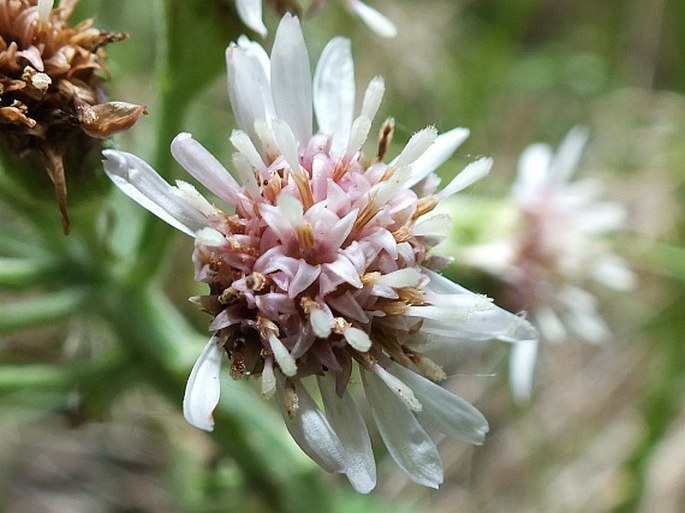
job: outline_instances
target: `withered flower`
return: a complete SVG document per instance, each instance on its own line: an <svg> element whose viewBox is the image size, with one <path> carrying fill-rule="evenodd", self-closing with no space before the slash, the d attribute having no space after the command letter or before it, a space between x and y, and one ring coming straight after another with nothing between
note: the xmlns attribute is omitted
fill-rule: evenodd
<svg viewBox="0 0 685 513"><path fill-rule="evenodd" d="M36 162L46 170L54 187L56 198L62 215L65 234L70 229L66 202L67 192L65 173L65 162L68 152L81 157L99 151L100 140L132 126L146 111L146 107L123 102L105 102L106 92L104 86L107 76L105 45L126 39L126 34L98 30L93 27L94 17L72 26L68 22L79 0L62 0L58 8L53 8L53 0L0 0L0 144L12 154L32 163Z"/></svg>

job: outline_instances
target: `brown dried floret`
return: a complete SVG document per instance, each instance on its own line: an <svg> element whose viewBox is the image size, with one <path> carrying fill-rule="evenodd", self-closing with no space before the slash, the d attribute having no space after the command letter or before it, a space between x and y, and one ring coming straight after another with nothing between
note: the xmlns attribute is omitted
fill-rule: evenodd
<svg viewBox="0 0 685 513"><path fill-rule="evenodd" d="M88 19L72 27L68 22L79 0L62 0L59 7L53 9L51 1L35 0L0 0L0 144L13 155L29 161L41 163L51 180L62 216L65 234L70 229L66 203L67 192L65 172L67 153L86 154L100 145L99 140L129 128L146 112L146 107L124 102L106 102L104 84L107 78L105 45L125 39L127 34L99 30L93 27L94 19Z"/></svg>

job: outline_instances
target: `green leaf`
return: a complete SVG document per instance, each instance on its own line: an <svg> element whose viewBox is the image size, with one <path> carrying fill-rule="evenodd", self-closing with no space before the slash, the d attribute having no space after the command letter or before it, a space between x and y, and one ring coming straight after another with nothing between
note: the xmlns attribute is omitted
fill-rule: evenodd
<svg viewBox="0 0 685 513"><path fill-rule="evenodd" d="M82 289L71 289L48 294L22 299L7 304L0 308L0 335L31 327L44 325L67 317L79 309L84 303L89 295Z"/></svg>

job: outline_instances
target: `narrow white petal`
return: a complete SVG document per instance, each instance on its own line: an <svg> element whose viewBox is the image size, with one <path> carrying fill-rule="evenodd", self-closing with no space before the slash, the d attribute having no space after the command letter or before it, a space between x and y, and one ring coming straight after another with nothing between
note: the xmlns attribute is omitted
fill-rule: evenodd
<svg viewBox="0 0 685 513"><path fill-rule="evenodd" d="M367 117L372 122L373 122L381 103L385 90L384 78L377 76L370 81L365 92L360 115Z"/></svg>
<svg viewBox="0 0 685 513"><path fill-rule="evenodd" d="M346 340L352 347L358 351L363 352L367 352L371 348L372 342L370 338L367 333L357 328L353 327L349 327L343 331L343 335Z"/></svg>
<svg viewBox="0 0 685 513"><path fill-rule="evenodd" d="M173 140L171 144L171 152L174 157L187 172L220 198L234 205L239 187L239 185L222 164L203 146L188 133L180 133Z"/></svg>
<svg viewBox="0 0 685 513"><path fill-rule="evenodd" d="M361 149L367 138L371 127L371 123L370 119L363 115L362 115L354 120L348 136L349 138L343 159L346 161L350 161Z"/></svg>
<svg viewBox="0 0 685 513"><path fill-rule="evenodd" d="M216 210L203 195L199 193L195 187L189 183L181 180L176 180L176 186L171 189L173 194L178 196L199 212L206 216L208 216Z"/></svg>
<svg viewBox="0 0 685 513"><path fill-rule="evenodd" d="M230 138L231 143L239 152L243 154L254 168L261 172L265 172L267 168L261 156L257 150L249 136L245 131L233 129Z"/></svg>
<svg viewBox="0 0 685 513"><path fill-rule="evenodd" d="M226 49L226 59L228 74L228 90L230 103L238 126L247 132L252 139L256 140L255 122L260 121L269 121L275 113L271 92L268 64L268 57L262 47L256 43L242 40L238 45L232 44Z"/></svg>
<svg viewBox="0 0 685 513"><path fill-rule="evenodd" d="M262 0L236 0L235 4L237 12L244 24L258 33L264 38L267 34L267 30L262 20Z"/></svg>
<svg viewBox="0 0 685 513"><path fill-rule="evenodd" d="M258 182L254 172L254 168L246 156L243 153L237 152L233 154L232 162L235 168L245 189L253 198L258 196L260 193Z"/></svg>
<svg viewBox="0 0 685 513"><path fill-rule="evenodd" d="M531 397L535 363L537 358L538 344L538 340L525 340L517 343L513 345L509 361L509 377L511 389L515 400L521 402L525 402L529 401Z"/></svg>
<svg viewBox="0 0 685 513"><path fill-rule="evenodd" d="M287 376L294 376L297 372L297 366L295 360L281 341L276 335L270 333L268 341L274 355L274 357L282 372Z"/></svg>
<svg viewBox="0 0 685 513"><path fill-rule="evenodd" d="M309 57L298 19L287 12L282 19L277 29L271 56L271 85L272 95L277 117L286 121L291 128L298 143L304 146L312 135L312 79L309 61Z"/></svg>
<svg viewBox="0 0 685 513"><path fill-rule="evenodd" d="M436 428L443 433L474 444L482 444L489 429L487 421L480 411L462 398L430 380L400 365L394 364L388 369L411 388L423 406L423 410L418 414L419 418L424 418Z"/></svg>
<svg viewBox="0 0 685 513"><path fill-rule="evenodd" d="M358 15L367 26L377 34L383 37L391 38L397 36L397 28L390 20L375 9L358 0L345 0L345 3L351 11Z"/></svg>
<svg viewBox="0 0 685 513"><path fill-rule="evenodd" d="M491 158L483 158L471 163L465 168L443 189L437 195L438 199L441 201L460 191L469 186L489 173L493 162Z"/></svg>
<svg viewBox="0 0 685 513"><path fill-rule="evenodd" d="M327 419L319 409L305 388L296 379L294 385L298 398L299 408L293 414L289 414L285 405L283 380L279 379L277 387L278 402L287 428L293 438L305 453L324 469L330 472L345 472L346 465L344 452L341 442Z"/></svg>
<svg viewBox="0 0 685 513"><path fill-rule="evenodd" d="M298 144L290 125L286 121L279 119L275 119L272 123L273 133L276 145L290 167L292 172L296 175L302 175L303 173L300 164L299 157Z"/></svg>
<svg viewBox="0 0 685 513"><path fill-rule="evenodd" d="M556 313L549 307L544 305L534 310L534 321L544 338L548 341L554 343L562 342L566 338L567 334L566 329Z"/></svg>
<svg viewBox="0 0 685 513"><path fill-rule="evenodd" d="M377 208L381 208L404 188L411 174L411 169L408 165L397 169L389 180L382 182L376 190L377 191L374 199L374 203Z"/></svg>
<svg viewBox="0 0 685 513"><path fill-rule="evenodd" d="M424 331L431 331L442 336L450 336L474 340L499 340L505 342L514 342L537 339L538 335L534 327L524 318L493 305L489 308L474 309L466 318L457 323L446 321L425 321L423 327ZM460 295L468 294L489 302L486 297L477 295L460 286L429 269L423 268L421 272L431 278L427 288L432 294Z"/></svg>
<svg viewBox="0 0 685 513"><path fill-rule="evenodd" d="M577 126L570 130L562 142L555 155L551 166L554 174L553 178L556 183L566 183L577 167L583 152L583 150L589 138L589 132L583 127Z"/></svg>
<svg viewBox="0 0 685 513"><path fill-rule="evenodd" d="M551 149L548 145L538 143L529 146L523 151L519 159L517 177L512 190L515 198L520 202L525 204L533 197L535 197L539 188L549 181L549 171L553 155Z"/></svg>
<svg viewBox="0 0 685 513"><path fill-rule="evenodd" d="M407 185L411 187L436 170L453 155L457 148L469 137L470 133L468 129L459 127L440 134L435 140L433 144L418 158L411 164L412 176Z"/></svg>
<svg viewBox="0 0 685 513"><path fill-rule="evenodd" d="M342 398L338 397L335 392L334 378L330 374L323 377L317 377L326 413L343 446L345 458L345 471L351 484L358 493L368 493L376 486L376 467L370 439L366 425L356 406L349 392L345 391Z"/></svg>
<svg viewBox="0 0 685 513"><path fill-rule="evenodd" d="M411 388L401 380L391 374L381 366L375 363L372 368L373 373L378 376L393 393L413 412L420 412L422 409L422 405L416 398Z"/></svg>
<svg viewBox="0 0 685 513"><path fill-rule="evenodd" d="M635 288L638 282L636 274L630 270L627 263L620 257L613 255L606 255L598 259L592 268L592 276L594 280L608 287L618 290L627 291Z"/></svg>
<svg viewBox="0 0 685 513"><path fill-rule="evenodd" d="M224 349L217 342L213 336L209 341L193 366L187 382L183 402L183 411L185 419L193 426L207 431L212 431L214 426L212 414L219 401L220 395L220 370Z"/></svg>
<svg viewBox="0 0 685 513"><path fill-rule="evenodd" d="M381 379L372 373L361 371L365 393L371 406L372 413L382 438L392 458L397 464L413 481L429 487L436 488L442 483L443 479L442 461L435 445L409 409L401 399L388 389Z"/></svg>
<svg viewBox="0 0 685 513"><path fill-rule="evenodd" d="M143 160L129 153L113 150L104 150L103 154L106 159L103 163L105 172L118 188L136 202L172 226L193 237L197 231L208 225L204 216L184 200L174 193L174 188L163 179Z"/></svg>
<svg viewBox="0 0 685 513"><path fill-rule="evenodd" d="M438 136L437 131L434 126L429 126L414 134L410 139L396 160L393 165L398 168L411 165L413 163L429 149Z"/></svg>
<svg viewBox="0 0 685 513"><path fill-rule="evenodd" d="M339 152L346 148L352 124L355 96L355 85L354 70L350 42L347 38L336 37L327 44L322 53L315 72L313 86L314 109L316 114L319 131L332 136L331 147L332 151Z"/></svg>

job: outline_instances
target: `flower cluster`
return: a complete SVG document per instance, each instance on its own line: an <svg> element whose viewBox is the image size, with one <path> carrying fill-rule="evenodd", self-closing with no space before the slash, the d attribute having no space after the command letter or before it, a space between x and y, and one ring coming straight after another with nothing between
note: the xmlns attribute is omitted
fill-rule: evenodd
<svg viewBox="0 0 685 513"><path fill-rule="evenodd" d="M356 490L366 493L376 485L376 470L367 428L347 387L358 371L378 429L390 455L413 481L436 488L443 480L443 472L439 452L419 421L425 421L447 435L480 444L489 428L485 419L471 404L439 385L450 369L439 356L463 340L535 340L536 334L526 321L493 305L488 298L472 293L429 269L439 263L428 254L450 221L446 215L433 213L434 207L487 173L492 162L487 157L471 163L440 191L435 171L469 135L467 129L457 128L439 135L432 126L417 132L394 159L384 162L393 131L392 119L382 124L376 153L370 156L362 152L384 92L384 80L375 77L366 89L359 114L354 117L355 81L349 40L334 38L323 51L312 80L309 58L298 20L287 14L279 24L270 58L261 46L244 38L227 48L229 96L239 128L229 137L236 150L232 160L240 183L188 133L179 134L171 144L172 155L191 175L231 208L226 210L213 205L186 181L170 186L140 158L121 151L105 150L105 171L124 192L152 212L195 239L194 261L197 279L208 284L210 293L191 300L214 317L209 327L214 333L191 371L184 400L184 412L188 422L207 431L213 428L212 413L219 400L219 371L227 354L233 378L259 376L263 397L276 397L289 431L304 451L327 471L345 473ZM304 379L313 377L324 405L318 405ZM313 132L313 113L319 128Z"/></svg>
<svg viewBox="0 0 685 513"><path fill-rule="evenodd" d="M533 323L540 331L543 338L551 342L563 341L571 333L595 344L606 337L609 329L597 310L597 299L583 287L592 282L617 290L628 290L634 286L635 278L622 258L613 253L610 240L606 236L621 229L626 213L625 208L617 203L598 200L602 185L595 179L587 178L573 182L569 181L577 166L587 140L587 131L575 127L565 138L556 154L546 144L535 144L528 147L520 157L518 175L511 194L516 223L508 235L469 249L464 253L465 261L507 282L508 288L508 306L516 310L528 310ZM537 343L531 342L513 347L511 362L511 375L514 394L520 398L527 398L531 391L533 371L537 353Z"/></svg>
<svg viewBox="0 0 685 513"><path fill-rule="evenodd" d="M339 0L348 11L357 16L372 30L377 34L384 37L396 37L397 30L394 24L378 11L360 0ZM262 0L235 0L236 10L244 24L261 35L266 37L267 31L262 18ZM272 2L285 11L296 12L300 11L298 3L294 0ZM317 12L326 4L328 0L313 0L308 10L309 15Z"/></svg>
<svg viewBox="0 0 685 513"><path fill-rule="evenodd" d="M92 18L73 27L68 24L78 0L63 0L58 8L53 9L53 2L49 0L0 0L0 132L3 144L15 154L40 161L54 185L57 200L63 217L65 232L69 226L66 199L67 192L64 160L69 146L77 146L79 155L85 154L92 138L101 139L128 128L145 112L145 107L122 102L104 102L105 45L125 39L125 34L96 30Z"/></svg>

